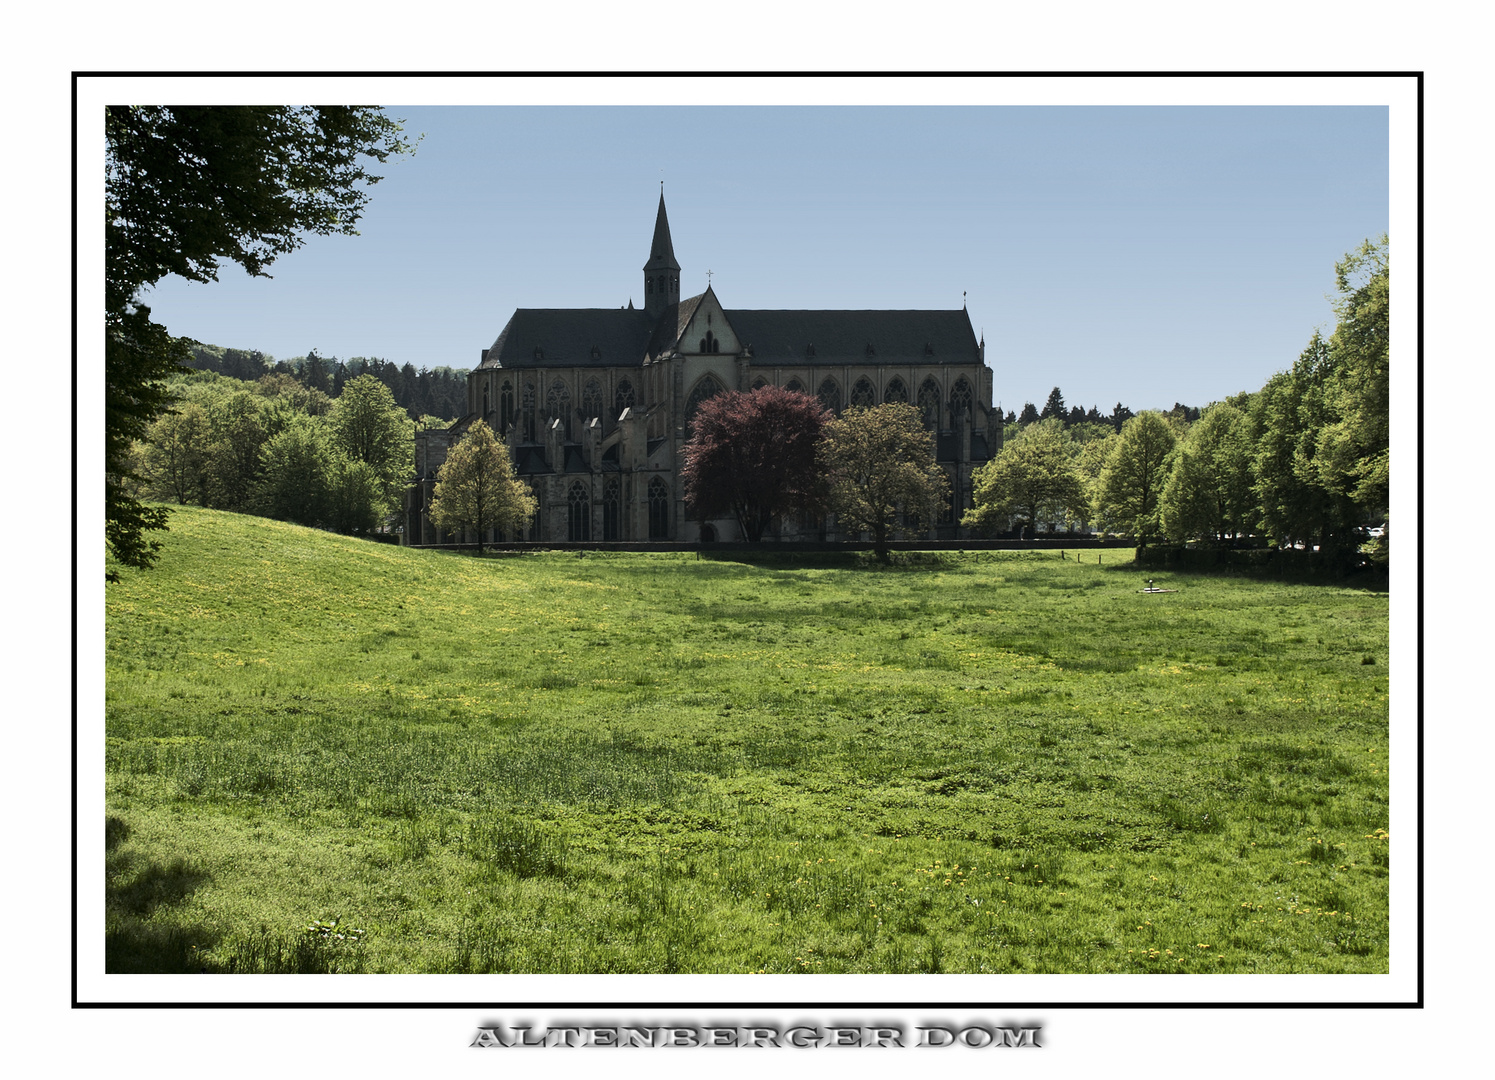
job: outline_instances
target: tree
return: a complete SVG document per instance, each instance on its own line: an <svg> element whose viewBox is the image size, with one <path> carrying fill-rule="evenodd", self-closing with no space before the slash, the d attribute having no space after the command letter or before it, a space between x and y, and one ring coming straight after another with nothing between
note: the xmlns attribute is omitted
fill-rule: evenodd
<svg viewBox="0 0 1495 1080"><path fill-rule="evenodd" d="M900 511L932 520L949 491L949 479L935 461L933 435L924 428L922 411L905 403L889 403L870 408L852 407L840 418L827 421L816 456L828 483L829 503L845 532L871 532L879 561L889 563L888 540Z"/></svg>
<svg viewBox="0 0 1495 1080"><path fill-rule="evenodd" d="M160 545L145 534L166 527L166 509L146 506L129 493L128 448L170 404L164 380L191 359L187 344L150 319L150 309L139 302L140 291L171 273L199 282L216 281L221 259L237 263L252 275L266 276L266 267L304 242L304 234L353 233L376 177L364 168L363 158L381 162L412 149L402 138L399 124L372 107L195 107L111 106L106 109L105 421L106 543L122 565L145 569L155 561Z"/></svg>
<svg viewBox="0 0 1495 1080"><path fill-rule="evenodd" d="M1319 476L1325 487L1355 500L1364 516L1384 516L1389 504L1389 257L1387 237L1383 235L1377 243L1367 242L1336 265L1336 282L1340 296L1335 305L1338 319L1330 344L1335 365L1326 394L1335 416L1318 435Z"/></svg>
<svg viewBox="0 0 1495 1080"><path fill-rule="evenodd" d="M1050 419L1028 426L990 461L978 470L973 478L973 509L962 518L963 526L1004 526L1014 515L1023 517L1035 530L1040 520L1053 521L1072 515L1083 518L1086 514L1087 502L1080 478L1073 467L1061 419Z"/></svg>
<svg viewBox="0 0 1495 1080"><path fill-rule="evenodd" d="M180 504L202 502L206 478L206 454L210 429L208 415L203 406L194 401L186 401L161 414L149 428L143 447L144 472L154 496L171 498Z"/></svg>
<svg viewBox="0 0 1495 1080"><path fill-rule="evenodd" d="M1063 420L1067 414L1067 408L1060 388L1056 386L1052 390L1040 415L1040 419L1056 418Z"/></svg>
<svg viewBox="0 0 1495 1080"><path fill-rule="evenodd" d="M1351 493L1325 485L1325 472L1319 459L1320 435L1332 419L1332 389L1334 361L1331 344L1315 333L1291 370L1274 375L1255 397L1251 415L1258 433L1254 461L1255 493L1263 530L1278 545L1317 543L1322 548L1349 547L1359 542L1354 532L1361 516Z"/></svg>
<svg viewBox="0 0 1495 1080"><path fill-rule="evenodd" d="M270 410L264 398L249 389L238 389L215 398L207 406L209 441L205 456L203 503L211 507L239 512L249 512L257 502L262 471L262 449L270 433L265 423Z"/></svg>
<svg viewBox="0 0 1495 1080"><path fill-rule="evenodd" d="M1145 410L1123 424L1119 437L1108 458L1100 480L1100 503L1112 522L1135 539L1140 551L1160 533L1159 505L1176 439L1173 429L1160 413Z"/></svg>
<svg viewBox="0 0 1495 1080"><path fill-rule="evenodd" d="M459 443L452 448L439 471L428 518L441 530L456 533L468 528L475 532L480 549L488 531L496 529L517 533L533 517L538 504L524 483L514 476L507 447L498 441L486 423L480 420L473 423Z"/></svg>
<svg viewBox="0 0 1495 1080"><path fill-rule="evenodd" d="M324 423L316 418L304 415L294 417L280 432L267 440L263 445L259 508L270 517L316 527L328 524L329 464L330 448Z"/></svg>
<svg viewBox="0 0 1495 1080"><path fill-rule="evenodd" d="M1020 425L1027 425L1038 421L1040 417L1038 410L1031 402L1027 402L1016 420Z"/></svg>
<svg viewBox="0 0 1495 1080"><path fill-rule="evenodd" d="M700 521L730 512L747 540L758 542L774 520L797 510L815 510L823 500L815 449L830 415L814 397L776 387L764 386L750 392L725 392L701 402L692 421L692 435L684 450L683 482L687 504Z"/></svg>
<svg viewBox="0 0 1495 1080"><path fill-rule="evenodd" d="M329 414L330 428L335 444L349 459L367 464L378 478L381 498L386 505L386 512L398 504L400 494L409 482L414 468L414 425L386 385L372 375L361 375L346 384L341 395L335 401Z"/></svg>
<svg viewBox="0 0 1495 1080"><path fill-rule="evenodd" d="M1219 541L1246 533L1255 514L1252 468L1254 449L1249 416L1226 402L1211 405L1181 441L1161 497L1161 522L1164 532L1174 540L1203 539Z"/></svg>

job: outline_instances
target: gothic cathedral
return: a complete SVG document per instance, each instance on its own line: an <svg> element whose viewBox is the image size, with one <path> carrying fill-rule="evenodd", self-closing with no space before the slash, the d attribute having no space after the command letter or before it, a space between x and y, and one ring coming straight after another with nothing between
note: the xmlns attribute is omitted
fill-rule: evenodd
<svg viewBox="0 0 1495 1080"><path fill-rule="evenodd" d="M725 310L712 288L684 300L662 191L643 282L644 308L517 309L468 377L468 413L449 428L416 434L416 481L406 494L404 543L420 545L456 541L437 532L426 516L440 465L470 424L482 418L509 445L517 475L530 485L540 505L525 536L487 538L543 542L736 540L737 525L728 519L700 524L688 514L680 474L690 418L701 401L718 393L770 384L815 395L830 410L895 401L914 403L935 435L937 460L951 478L951 498L940 519L926 525L930 539L961 539L959 517L970 505L971 473L993 454L1002 426L992 406L992 374L965 310ZM841 539L831 522L793 519L780 524L778 539Z"/></svg>

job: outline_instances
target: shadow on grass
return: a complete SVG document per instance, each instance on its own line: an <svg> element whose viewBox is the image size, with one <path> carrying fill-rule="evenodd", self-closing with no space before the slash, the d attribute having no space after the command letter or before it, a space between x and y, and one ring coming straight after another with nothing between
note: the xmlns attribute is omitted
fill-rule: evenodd
<svg viewBox="0 0 1495 1080"><path fill-rule="evenodd" d="M106 817L105 940L105 964L107 973L185 973L205 970L197 956L215 943L204 929L151 918L160 909L178 906L211 879L209 875L181 858L163 862L145 858L123 846L129 838L129 824L113 815Z"/></svg>
<svg viewBox="0 0 1495 1080"><path fill-rule="evenodd" d="M109 974L252 973L309 974L362 970L361 931L340 932L337 922L315 923L289 931L262 926L253 931L224 935L173 917L175 909L212 880L211 875L181 857L162 862L125 847L131 833L126 821L110 814L105 822L106 844L105 970Z"/></svg>
<svg viewBox="0 0 1495 1080"><path fill-rule="evenodd" d="M1170 545L1142 550L1130 561L1107 569L1154 577L1161 588L1164 578L1224 578L1283 584L1353 588L1382 593L1389 592L1389 575L1387 566L1358 560L1354 554L1330 555L1298 550L1181 548Z"/></svg>

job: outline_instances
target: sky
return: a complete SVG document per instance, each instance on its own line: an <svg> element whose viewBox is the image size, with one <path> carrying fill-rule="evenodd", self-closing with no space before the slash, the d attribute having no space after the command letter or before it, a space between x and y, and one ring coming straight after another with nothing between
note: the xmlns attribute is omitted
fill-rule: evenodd
<svg viewBox="0 0 1495 1080"><path fill-rule="evenodd" d="M390 106L420 143L414 156L386 164L355 236L313 237L256 280L231 264L209 285L166 278L143 298L169 330L210 344L263 351L277 358L372 356L420 367L472 368L516 308L638 306L662 179L684 296L713 285L725 308L966 308L994 372L994 400L1006 410L1043 402L1057 385L1069 406L1168 408L1178 401L1196 407L1260 385L1294 361L1316 329L1332 330L1335 261L1389 229L1389 109L1379 105L939 106Z"/></svg>

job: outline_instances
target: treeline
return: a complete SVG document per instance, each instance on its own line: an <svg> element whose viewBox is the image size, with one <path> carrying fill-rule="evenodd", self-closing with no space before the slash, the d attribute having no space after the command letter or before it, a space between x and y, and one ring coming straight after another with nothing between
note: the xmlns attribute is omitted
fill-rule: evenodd
<svg viewBox="0 0 1495 1080"><path fill-rule="evenodd" d="M1043 420L1057 420L1064 428L1076 428L1088 425L1107 426L1118 433L1125 422L1136 415L1131 409L1118 402L1109 414L1103 414L1093 405L1087 410L1077 406L1067 406L1060 388L1054 387L1041 411L1031 402L1026 403L1020 413L1009 410L1002 419L1007 438L1015 437L1025 427ZM1176 403L1163 415L1189 422L1199 420L1201 409Z"/></svg>
<svg viewBox="0 0 1495 1080"><path fill-rule="evenodd" d="M374 376L388 388L397 403L413 421L429 415L453 421L467 412L467 373L448 367L416 369L409 361L402 366L378 358L356 357L346 361L331 357L320 357L314 348L304 356L281 361L256 350L244 350L194 343L191 350L193 368L251 382L267 374L285 375L308 387L336 399L348 383L364 375Z"/></svg>
<svg viewBox="0 0 1495 1080"><path fill-rule="evenodd" d="M1370 536L1366 527L1385 525L1389 507L1389 258L1386 238L1365 244L1337 265L1336 328L1327 340L1316 332L1292 368L1275 375L1257 392L1240 394L1193 412L1180 405L1168 412L1144 411L1115 426L1088 420L1071 424L1056 411L1027 423L975 477L974 507L965 523L997 532L1013 529L1085 529L1130 536L1141 547L1163 540L1220 545L1313 546L1328 554L1358 551ZM1370 552L1379 561L1388 555L1386 530L1378 528ZM1050 402L1063 403L1056 390Z"/></svg>
<svg viewBox="0 0 1495 1080"><path fill-rule="evenodd" d="M387 528L413 471L413 434L416 426L381 379L365 373L345 383L336 399L286 373L270 372L251 382L206 371L180 374L169 383L173 404L150 424L145 438L132 445L129 458L138 497L255 514L350 534L369 534Z"/></svg>

